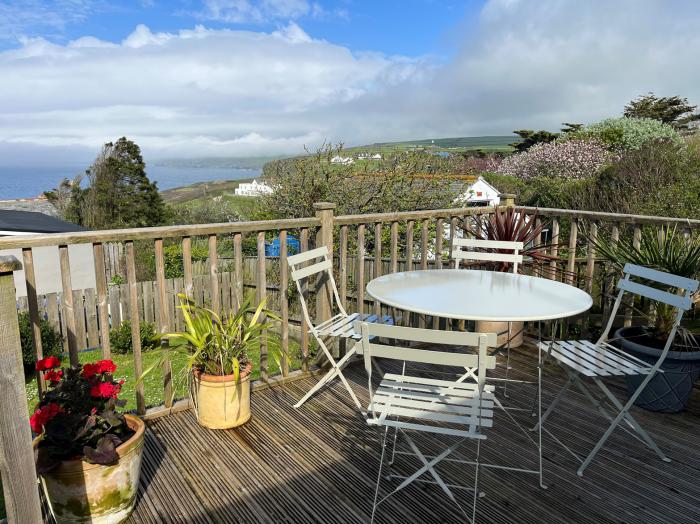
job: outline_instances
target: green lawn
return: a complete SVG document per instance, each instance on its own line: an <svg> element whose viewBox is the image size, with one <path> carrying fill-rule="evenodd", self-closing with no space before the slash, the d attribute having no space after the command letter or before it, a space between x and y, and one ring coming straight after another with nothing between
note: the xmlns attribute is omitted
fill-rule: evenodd
<svg viewBox="0 0 700 524"><path fill-rule="evenodd" d="M114 354L112 359L118 367L114 378L125 380L120 397L128 402L123 411L132 411L136 409L135 386L137 377L134 371L133 354L120 355ZM146 406L149 407L163 404L163 375L160 367L156 367L144 379L144 390ZM171 352L171 358L173 375L176 391L176 398L182 398L186 396L186 380L184 369L186 362L186 356L180 352ZM33 378L26 383L26 387L29 412L33 411L38 399L38 390L35 378ZM294 341L290 339L289 360L290 370L299 369L301 362L300 357L300 346ZM143 352L143 369L147 370L156 363L162 351L158 350ZM100 350L96 350L80 353L80 363L92 362L102 358ZM254 364L252 376L253 381L259 377L259 352L255 351L249 355ZM279 375L279 368L274 358L270 354L268 358L269 376Z"/></svg>

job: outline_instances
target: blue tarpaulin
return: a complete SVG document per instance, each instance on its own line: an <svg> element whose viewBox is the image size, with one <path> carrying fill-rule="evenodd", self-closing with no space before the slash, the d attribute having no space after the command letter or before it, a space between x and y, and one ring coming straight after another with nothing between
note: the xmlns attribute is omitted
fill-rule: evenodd
<svg viewBox="0 0 700 524"><path fill-rule="evenodd" d="M267 242L265 246L265 255L271 257L276 257L280 256L280 242L279 238L276 238L270 242ZM298 253L300 250L300 245L299 241L296 237L292 235L287 235L287 254L292 255Z"/></svg>

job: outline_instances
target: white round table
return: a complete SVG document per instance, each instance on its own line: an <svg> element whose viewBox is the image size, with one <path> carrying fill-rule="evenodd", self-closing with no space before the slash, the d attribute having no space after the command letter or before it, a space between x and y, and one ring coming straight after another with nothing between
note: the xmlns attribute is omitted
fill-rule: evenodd
<svg viewBox="0 0 700 524"><path fill-rule="evenodd" d="M586 311L592 306L592 298L588 293L572 286L556 281L525 275L477 270L446 269L442 270L421 270L395 273L381 276L369 282L366 288L368 295L385 305L416 313L452 319L515 322L559 319L576 315Z"/></svg>

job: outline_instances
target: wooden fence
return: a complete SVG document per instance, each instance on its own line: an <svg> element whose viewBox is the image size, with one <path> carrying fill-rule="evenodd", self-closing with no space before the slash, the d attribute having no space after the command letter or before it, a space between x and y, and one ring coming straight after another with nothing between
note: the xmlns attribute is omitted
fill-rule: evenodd
<svg viewBox="0 0 700 524"><path fill-rule="evenodd" d="M111 350L105 327L126 319L131 320L134 366L137 374L143 369L138 324L141 319L154 320L161 332L177 329L180 320L174 312L176 292L183 291L216 310L238 306L246 287L255 292L256 300L270 299L269 306L280 313L279 334L284 352L288 351L290 323L297 316L298 298L291 290L287 261L287 238L292 234L299 239L302 252L323 244L330 249L342 302L349 312L379 312L383 307L365 295L366 282L383 274L406 269L450 268L449 254L455 237L469 234L470 226L487 219L496 209L488 207L334 216L334 204L318 203L314 217L284 220L193 225L1 238L0 249L21 249L28 293L26 305L32 323L36 356L42 355L38 321L43 314L63 330L71 363L77 363L81 346L99 346L106 357ZM616 242L640 243L642 227L654 227L661 235L670 227L678 227L688 236L699 234L700 221L655 217L517 207L532 220L548 221L547 234L535 240L552 258L550 263L525 265L527 272L546 278L561 280L589 291L595 298L594 308L576 321L585 331L595 316L605 315L610 284L604 263L596 255L594 247L597 236L607 234ZM3 457L0 464L31 463L30 434L18 415L24 408L17 400L22 378L17 368L20 351L16 329L15 304L11 277L18 263L3 260L0 266L0 308L0 424L0 440ZM32 248L50 245L59 247L62 296L36 296ZM73 292L68 244L90 243L94 254L96 289ZM13 469L11 489L6 489L11 522L20 522L18 503L36 504L31 494L24 493L35 479L32 467ZM326 281L301 290L314 309L317 322L330 318L332 309ZM123 245L123 269L127 284L110 288L104 251L107 245ZM150 245L155 259L155 282L137 281L135 245ZM279 381L291 380L309 372L309 329L300 321L302 370L291 374L288 363L283 357ZM183 278L165 279L164 244L178 243L182 247ZM209 249L207 276L194 275L192 256L193 238L205 238ZM152 417L173 412L171 363L166 359L163 369L165 405L148 413ZM267 347L263 341L258 364L262 383L271 381ZM265 256L265 242L271 237L279 237L281 257L273 260ZM242 244L245 236L254 238L258 255L248 261L243 255ZM146 415L143 384L136 387L137 414ZM217 242L224 237L232 239L230 253L220 253ZM25 428L15 433L5 429L6 422ZM515 206L512 196L502 195L504 206ZM632 308L625 309L625 322L632 321ZM11 454L19 462L7 461Z"/></svg>

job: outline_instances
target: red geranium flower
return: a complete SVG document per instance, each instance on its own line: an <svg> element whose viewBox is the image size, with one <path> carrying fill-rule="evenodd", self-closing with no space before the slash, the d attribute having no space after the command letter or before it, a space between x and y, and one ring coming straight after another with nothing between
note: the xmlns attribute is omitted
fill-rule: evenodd
<svg viewBox="0 0 700 524"><path fill-rule="evenodd" d="M59 370L52 369L44 372L44 379L48 381L53 385L57 384L61 379L63 375L63 371L59 369Z"/></svg>
<svg viewBox="0 0 700 524"><path fill-rule="evenodd" d="M113 373L117 368L112 360L102 360L95 362L98 367L98 373Z"/></svg>
<svg viewBox="0 0 700 524"><path fill-rule="evenodd" d="M82 371L82 375L86 378L90 378L96 375L106 373L113 373L117 368L112 360L101 360L94 363L88 363L83 365Z"/></svg>
<svg viewBox="0 0 700 524"><path fill-rule="evenodd" d="M51 356L37 361L36 366L36 371L42 371L56 368L60 367L60 360L55 356Z"/></svg>
<svg viewBox="0 0 700 524"><path fill-rule="evenodd" d="M42 433L45 425L59 413L63 413L64 411L57 403L50 403L43 407L36 410L34 414L30 418L30 425L32 430L36 433Z"/></svg>
<svg viewBox="0 0 700 524"><path fill-rule="evenodd" d="M82 372L83 377L88 378L90 378L94 376L98 373L98 367L96 363L87 363L82 366Z"/></svg>
<svg viewBox="0 0 700 524"><path fill-rule="evenodd" d="M115 384L108 382L102 382L92 387L90 393L93 398L117 398L117 397L121 390L121 386L119 384Z"/></svg>

